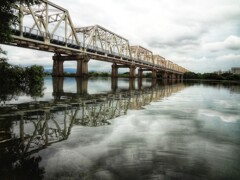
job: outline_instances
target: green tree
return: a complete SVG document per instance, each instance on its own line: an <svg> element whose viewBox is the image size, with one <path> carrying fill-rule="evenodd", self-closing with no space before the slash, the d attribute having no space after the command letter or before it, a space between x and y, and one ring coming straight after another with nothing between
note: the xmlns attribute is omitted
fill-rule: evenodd
<svg viewBox="0 0 240 180"><path fill-rule="evenodd" d="M22 3L26 4L28 3L30 4L37 3L37 0L1 0L0 3L0 39L0 43L3 43L11 41L11 34L12 34L11 30L11 26L17 23L18 21L18 15L14 13L14 8L18 8L17 4Z"/></svg>
<svg viewBox="0 0 240 180"><path fill-rule="evenodd" d="M4 51L1 47L0 45L0 62L0 63L8 61L7 60L7 58L3 57L1 57L1 55L6 55L7 54L6 51Z"/></svg>
<svg viewBox="0 0 240 180"><path fill-rule="evenodd" d="M30 67L27 67L25 70L25 81L26 93L32 97L42 97L43 95L44 76L44 68L41 66L34 65Z"/></svg>

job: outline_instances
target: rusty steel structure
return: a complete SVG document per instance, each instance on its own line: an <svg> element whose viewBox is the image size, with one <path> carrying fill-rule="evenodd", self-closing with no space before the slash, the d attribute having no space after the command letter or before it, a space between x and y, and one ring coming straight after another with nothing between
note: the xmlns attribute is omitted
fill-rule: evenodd
<svg viewBox="0 0 240 180"><path fill-rule="evenodd" d="M142 77L142 71L152 71L152 78L156 78L158 73L161 73L163 78L177 79L182 78L184 73L188 71L188 70L159 55L155 55L149 50L139 45L135 46L130 46L129 41L125 38L101 26L97 25L92 26L75 28L72 21L68 10L57 5L47 0L40 0L35 4L20 4L14 9L15 14L18 15L19 23L12 27L13 38L13 42L6 42L6 44L21 47L55 53L54 54L53 59L53 76L63 76L63 65L64 61L77 61L77 69L76 76L88 76L88 62L92 59L113 63L112 68L112 77L118 77L118 68L130 68L130 77L136 77L135 71L138 67L138 77Z"/></svg>

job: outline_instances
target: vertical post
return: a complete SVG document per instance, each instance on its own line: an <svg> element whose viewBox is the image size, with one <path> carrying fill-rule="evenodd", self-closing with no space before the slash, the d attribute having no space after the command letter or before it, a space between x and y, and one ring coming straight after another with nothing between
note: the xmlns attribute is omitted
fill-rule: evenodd
<svg viewBox="0 0 240 180"><path fill-rule="evenodd" d="M176 79L176 77L174 73L173 72L171 78L174 79Z"/></svg>
<svg viewBox="0 0 240 180"><path fill-rule="evenodd" d="M172 79L172 73L167 73L167 79Z"/></svg>
<svg viewBox="0 0 240 180"><path fill-rule="evenodd" d="M129 80L129 88L130 92L131 90L135 90L135 79L131 78Z"/></svg>
<svg viewBox="0 0 240 180"><path fill-rule="evenodd" d="M59 70L59 76L63 76L63 72L64 70L63 65L64 61L63 60L59 60L58 62L59 66L58 64Z"/></svg>
<svg viewBox="0 0 240 180"><path fill-rule="evenodd" d="M59 69L57 60L53 58L53 65L52 72L52 76L58 76L59 73L58 70Z"/></svg>
<svg viewBox="0 0 240 180"><path fill-rule="evenodd" d="M142 88L142 78L138 78L138 90L141 90Z"/></svg>
<svg viewBox="0 0 240 180"><path fill-rule="evenodd" d="M68 26L68 19L66 11L64 14L65 18L65 40L64 38L66 45L67 43L67 36L68 32L67 34Z"/></svg>
<svg viewBox="0 0 240 180"><path fill-rule="evenodd" d="M167 72L162 72L162 79L167 79L168 77L168 76Z"/></svg>
<svg viewBox="0 0 240 180"><path fill-rule="evenodd" d="M54 55L53 58L53 65L52 76L63 76L63 65L64 61L60 59L60 56L56 55Z"/></svg>
<svg viewBox="0 0 240 180"><path fill-rule="evenodd" d="M152 70L152 78L157 78L157 71L156 70Z"/></svg>
<svg viewBox="0 0 240 180"><path fill-rule="evenodd" d="M142 68L139 68L138 71L138 78L142 78L143 72Z"/></svg>
<svg viewBox="0 0 240 180"><path fill-rule="evenodd" d="M112 66L112 76L111 74L112 78L117 78L118 76L118 67L116 63L113 63Z"/></svg>
<svg viewBox="0 0 240 180"><path fill-rule="evenodd" d="M76 77L77 92L78 94L82 94L83 95L88 94L88 79L84 78L83 78Z"/></svg>
<svg viewBox="0 0 240 180"><path fill-rule="evenodd" d="M54 99L58 99L58 100L60 99L63 92L64 92L63 90L63 86L64 78L62 77L53 77L53 93Z"/></svg>
<svg viewBox="0 0 240 180"><path fill-rule="evenodd" d="M111 77L111 88L113 92L117 92L116 91L118 87L118 79L113 77L112 79Z"/></svg>
<svg viewBox="0 0 240 180"><path fill-rule="evenodd" d="M49 22L49 20L48 13L49 15L48 11L49 13L49 6L47 1L46 4L46 21L45 26L46 30L45 28L46 36L45 38L51 38L47 36L49 36L48 26Z"/></svg>
<svg viewBox="0 0 240 180"><path fill-rule="evenodd" d="M156 88L157 83L157 79L156 78L152 78L152 88Z"/></svg>
<svg viewBox="0 0 240 180"><path fill-rule="evenodd" d="M54 92L61 93L65 92L63 90L64 78L62 77L54 77L53 80L53 88Z"/></svg>
<svg viewBox="0 0 240 180"><path fill-rule="evenodd" d="M135 71L136 67L134 66L130 66L129 69L130 67L130 72L129 77L131 78L135 78Z"/></svg>
<svg viewBox="0 0 240 180"><path fill-rule="evenodd" d="M23 7L22 3L20 3L19 12L19 29L20 35L22 38L23 34Z"/></svg>
<svg viewBox="0 0 240 180"><path fill-rule="evenodd" d="M88 75L88 61L90 61L86 58L81 59L77 60L77 69L76 76L87 77Z"/></svg>

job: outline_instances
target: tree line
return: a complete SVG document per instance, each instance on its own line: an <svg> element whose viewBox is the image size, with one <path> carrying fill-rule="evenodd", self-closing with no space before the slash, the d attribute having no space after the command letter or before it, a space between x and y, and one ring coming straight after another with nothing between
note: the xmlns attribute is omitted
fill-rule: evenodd
<svg viewBox="0 0 240 180"><path fill-rule="evenodd" d="M186 72L184 75L184 79L195 79L212 80L233 80L240 81L240 74L235 74L228 72L220 74L216 73L202 73L204 74L191 72Z"/></svg>
<svg viewBox="0 0 240 180"><path fill-rule="evenodd" d="M8 101L23 93L32 97L42 97L44 88L43 89L44 81L44 68L41 66L34 65L26 68L18 66L12 65L5 61L0 61L0 82L1 86L0 91L0 102L2 101L3 102Z"/></svg>

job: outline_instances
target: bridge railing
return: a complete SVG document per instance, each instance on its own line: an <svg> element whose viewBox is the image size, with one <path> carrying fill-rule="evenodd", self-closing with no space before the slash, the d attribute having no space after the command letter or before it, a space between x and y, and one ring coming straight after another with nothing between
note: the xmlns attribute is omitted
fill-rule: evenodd
<svg viewBox="0 0 240 180"><path fill-rule="evenodd" d="M71 48L78 49L83 48L83 46L81 42L77 43L75 40L71 39L64 38L64 37L53 34L52 34L37 30L38 29L33 29L25 26L21 27L17 26L13 26L12 29L13 34L16 36L21 36L21 35L25 38L31 39L44 42L46 40L50 40L50 43L62 46L66 46Z"/></svg>

